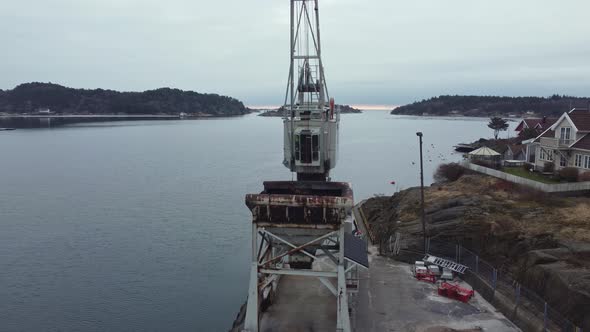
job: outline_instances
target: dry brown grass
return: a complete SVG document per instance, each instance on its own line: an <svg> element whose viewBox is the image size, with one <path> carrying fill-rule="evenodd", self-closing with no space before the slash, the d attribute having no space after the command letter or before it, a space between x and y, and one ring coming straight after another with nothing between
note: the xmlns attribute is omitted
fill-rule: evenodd
<svg viewBox="0 0 590 332"><path fill-rule="evenodd" d="M493 231L519 230L528 235L532 236L549 233L553 234L557 239L583 241L590 241L590 198L557 198L534 192L529 189L519 187L501 180L490 177L475 175L466 175L454 182L432 186L426 190L425 197L427 206L449 199L473 196L482 200L482 204L486 206L490 212L484 219L492 225ZM403 217L404 221L416 220L419 216L419 209L408 209ZM523 218L527 211L539 211L535 216Z"/></svg>
<svg viewBox="0 0 590 332"><path fill-rule="evenodd" d="M450 190L447 188L440 187L440 189L435 189L431 188L425 192L425 204L431 204L443 200L447 200L459 197L465 195L458 191Z"/></svg>
<svg viewBox="0 0 590 332"><path fill-rule="evenodd" d="M558 232L557 236L561 238L566 239L590 242L590 202L588 198L582 199L579 198L575 200L575 205L572 207L562 208L556 209L556 219L552 222L557 223L558 227L556 230Z"/></svg>

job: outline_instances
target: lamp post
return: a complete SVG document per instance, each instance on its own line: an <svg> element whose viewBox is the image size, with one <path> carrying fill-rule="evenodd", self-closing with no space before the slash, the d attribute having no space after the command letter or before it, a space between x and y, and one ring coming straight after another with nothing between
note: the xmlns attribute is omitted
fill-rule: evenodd
<svg viewBox="0 0 590 332"><path fill-rule="evenodd" d="M416 134L419 138L420 163L420 171L421 193L421 215L423 235L423 243L424 253L427 254L427 244L426 231L425 212L424 191L424 187L423 164L423 155L422 148L423 142L422 140L423 136L422 132L417 132Z"/></svg>

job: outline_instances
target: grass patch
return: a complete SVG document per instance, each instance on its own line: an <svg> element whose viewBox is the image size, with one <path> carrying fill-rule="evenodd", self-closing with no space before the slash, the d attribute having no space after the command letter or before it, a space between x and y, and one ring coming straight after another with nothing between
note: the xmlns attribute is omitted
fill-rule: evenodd
<svg viewBox="0 0 590 332"><path fill-rule="evenodd" d="M553 184L560 182L556 180L535 172L526 171L521 167L506 167L502 169L503 172L524 178L547 184Z"/></svg>

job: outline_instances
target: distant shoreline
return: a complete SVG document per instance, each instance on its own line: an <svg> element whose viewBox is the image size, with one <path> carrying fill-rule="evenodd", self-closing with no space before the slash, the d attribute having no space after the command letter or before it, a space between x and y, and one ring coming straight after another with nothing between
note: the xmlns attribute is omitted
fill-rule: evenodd
<svg viewBox="0 0 590 332"><path fill-rule="evenodd" d="M175 114L129 114L131 115L123 114L13 114L6 113L0 114L0 118L81 118L90 119L95 118L99 119L104 118L153 118L172 119L176 118L180 119L201 118L217 118L234 117L246 115L251 113L239 114L224 114L220 115L197 113L192 113L183 115Z"/></svg>
<svg viewBox="0 0 590 332"><path fill-rule="evenodd" d="M548 97L517 97L495 96L482 96L472 95L468 96L452 95L443 95L436 97L426 99L398 107L390 112L391 114L400 115L433 116L465 116L488 117L498 116L508 118L543 117L559 117L563 112L571 110L573 108L587 108L590 104L590 98L555 95Z"/></svg>
<svg viewBox="0 0 590 332"><path fill-rule="evenodd" d="M79 114L81 115L73 114L60 114L62 115L54 114L49 114L45 115L37 114L34 115L30 114L1 114L0 117L7 118L142 118L146 117L157 118L180 118L179 115L146 114L125 115L117 114L103 114L97 115ZM203 116L211 117L211 115L205 115Z"/></svg>
<svg viewBox="0 0 590 332"><path fill-rule="evenodd" d="M55 118L59 116L81 117L99 115L114 118L121 115L130 116L170 117L177 116L187 117L196 116L223 116L248 114L252 111L245 107L241 101L228 96L169 88L162 88L140 92L121 92L112 90L96 89L81 89L71 88L51 83L32 82L21 84L10 90L0 90L0 114L45 116Z"/></svg>

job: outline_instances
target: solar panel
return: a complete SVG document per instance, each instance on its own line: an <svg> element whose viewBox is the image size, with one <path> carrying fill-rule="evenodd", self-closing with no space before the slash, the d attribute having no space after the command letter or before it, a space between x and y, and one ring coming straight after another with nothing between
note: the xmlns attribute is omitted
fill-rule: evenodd
<svg viewBox="0 0 590 332"><path fill-rule="evenodd" d="M349 233L345 233L344 242L344 257L366 268L369 268L368 256L367 251L367 245L366 241L356 237Z"/></svg>

